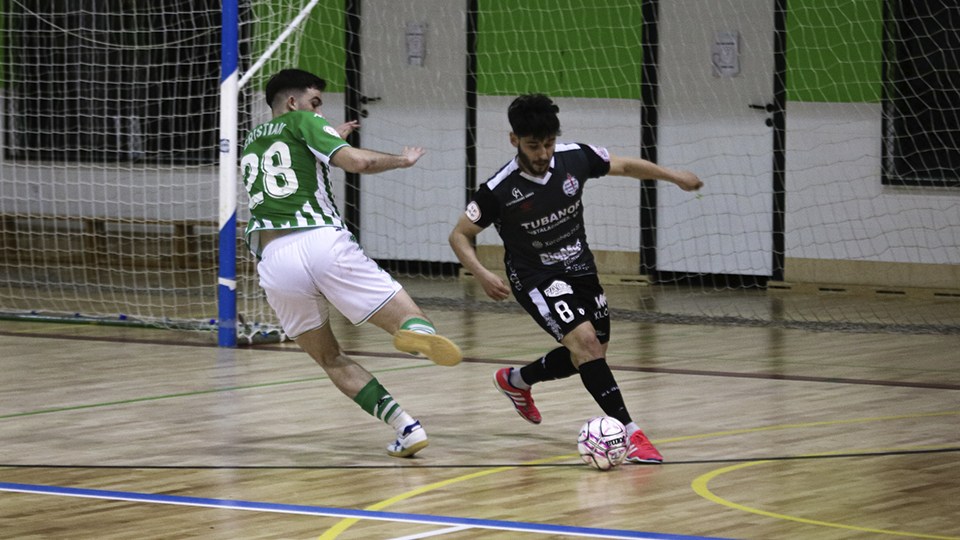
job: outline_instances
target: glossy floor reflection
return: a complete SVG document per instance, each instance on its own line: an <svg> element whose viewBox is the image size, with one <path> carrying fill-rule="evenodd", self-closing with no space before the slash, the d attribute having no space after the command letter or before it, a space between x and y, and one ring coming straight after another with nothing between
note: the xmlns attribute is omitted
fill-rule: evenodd
<svg viewBox="0 0 960 540"><path fill-rule="evenodd" d="M210 333L0 320L0 538L299 538L384 539L438 537L461 539L571 538L597 528L596 537L639 537L639 532L739 539L878 538L890 535L960 539L960 345L958 335L822 332L792 328L614 321L608 358L632 415L666 457L662 466L627 465L605 474L580 465L575 444L580 424L601 413L576 377L536 385L533 392L545 421L537 427L523 421L491 384L494 370L533 361L555 344L528 316L509 305L456 310L437 301L423 304L440 331L461 345L467 360L447 369L393 350L390 336L370 325L354 327L337 315L331 323L344 348L371 371L428 432L431 445L412 459L393 459L384 452L393 430L366 415L332 386L320 369L291 343L218 350ZM412 296L424 298L477 298L469 283L440 287L409 283ZM643 298L637 286L607 287L611 307L628 309ZM103 492L182 498L182 504L111 500ZM81 489L89 496L11 491L13 485ZM369 510L358 522L343 522L330 509ZM313 514L282 513L277 504L322 509ZM238 511L215 501L244 501L254 507Z"/></svg>

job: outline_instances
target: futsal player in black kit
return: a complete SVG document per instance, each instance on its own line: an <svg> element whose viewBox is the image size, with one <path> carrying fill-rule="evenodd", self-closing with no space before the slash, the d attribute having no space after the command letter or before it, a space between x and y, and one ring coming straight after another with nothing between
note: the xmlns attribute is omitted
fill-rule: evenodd
<svg viewBox="0 0 960 540"><path fill-rule="evenodd" d="M599 282L594 257L587 244L582 207L582 190L587 179L608 175L669 181L685 191L696 191L704 184L691 172L666 169L646 160L609 155L607 149L579 143L556 143L560 134L559 107L543 94L530 94L517 97L508 108L511 144L517 148L517 156L479 188L450 235L449 241L461 264L477 278L487 295L498 301L506 299L511 291L527 312L562 345L521 369L503 368L494 375L495 386L510 399L521 417L537 425L542 420L529 390L536 383L577 375L606 415L616 418L626 426L630 443L626 460L633 463L662 463L662 457L630 417L617 384L605 358L610 335L610 322L604 292ZM491 224L495 225L505 247L504 260L510 287L481 264L470 240Z"/></svg>

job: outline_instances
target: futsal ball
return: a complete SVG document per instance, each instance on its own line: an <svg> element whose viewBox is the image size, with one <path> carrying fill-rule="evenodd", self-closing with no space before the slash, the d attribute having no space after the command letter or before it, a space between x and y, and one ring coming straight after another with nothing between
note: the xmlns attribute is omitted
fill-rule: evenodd
<svg viewBox="0 0 960 540"><path fill-rule="evenodd" d="M578 438L578 448L581 459L591 467L601 470L609 470L621 464L624 460L628 446L627 434L624 425L615 418L607 416L601 416L592 419L585 423L581 429Z"/></svg>

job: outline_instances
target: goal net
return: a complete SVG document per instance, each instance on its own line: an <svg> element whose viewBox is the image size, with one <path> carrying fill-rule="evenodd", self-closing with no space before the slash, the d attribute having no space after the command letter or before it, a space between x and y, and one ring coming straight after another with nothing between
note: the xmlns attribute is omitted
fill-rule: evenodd
<svg viewBox="0 0 960 540"><path fill-rule="evenodd" d="M220 0L166 0L143 3L97 0L26 2L11 0L0 8L3 31L2 94L4 99L0 164L0 313L6 315L195 329L215 329L217 313L218 144L220 79L221 9ZM299 0L240 3L241 67L246 67L285 29L304 6ZM294 32L267 61L266 70L297 63L301 32ZM256 309L253 321L264 316L248 264L240 296L242 309ZM247 95L241 99L244 126L262 112ZM243 329L249 338L258 328Z"/></svg>
<svg viewBox="0 0 960 540"><path fill-rule="evenodd" d="M286 66L311 70L328 81L323 110L333 124L356 117L362 124L357 145L396 154L405 145L422 145L429 151L415 168L360 179L335 171L334 197L369 255L399 278L423 307L493 309L475 289L463 293L457 263L446 239L472 191L516 154L507 137L506 107L519 93L544 92L558 102L564 141L602 145L615 155L645 157L668 167L693 171L706 182L700 193L685 193L668 184L609 177L587 181L584 199L587 234L607 289L625 288L632 303L615 307L614 318L697 323L771 324L872 331L960 332L959 38L960 9L950 0L837 2L591 0L520 3L503 0L321 1L295 26L307 0L248 0L240 4L240 133L270 118L261 92L267 76ZM2 4L2 130L0 170L0 314L215 329L217 314L217 183L220 59L220 1L167 0L133 4L116 0L10 1ZM237 282L238 332L247 340L279 331L240 235L248 217L243 186L238 184ZM490 269L503 272L502 245L492 227L477 238L478 255ZM255 72L250 69L276 42L278 46Z"/></svg>
<svg viewBox="0 0 960 540"><path fill-rule="evenodd" d="M357 210L362 242L370 255L412 275L443 276L445 263L456 263L445 238L464 206L465 192L494 175L515 153L507 138L506 106L520 93L543 92L560 105L564 140L605 146L615 155L645 157L668 167L695 171L707 184L699 194L685 193L668 184L609 177L588 181L584 197L587 234L606 286L635 287L625 295L636 299L616 315L646 320L779 325L872 331L956 332L960 323L960 228L958 168L957 6L947 1L900 2L730 1L514 3L505 1L392 3L365 0L361 16L359 93L368 98L362 133L364 146L389 151L405 144L424 144L431 152L415 169L378 176L360 185ZM478 237L478 253L487 267L503 271L502 244L492 226ZM415 294L421 303L462 305L429 287Z"/></svg>

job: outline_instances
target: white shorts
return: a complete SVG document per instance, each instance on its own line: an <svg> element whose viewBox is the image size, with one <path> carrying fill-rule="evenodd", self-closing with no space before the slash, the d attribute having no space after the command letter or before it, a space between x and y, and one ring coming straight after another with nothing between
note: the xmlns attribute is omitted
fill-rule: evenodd
<svg viewBox="0 0 960 540"><path fill-rule="evenodd" d="M401 290L402 286L368 257L349 231L333 227L319 227L289 234L272 240L263 250L258 269L260 284L266 292L268 302L277 314L285 333L292 338L325 324L329 316L328 301L356 326L365 322Z"/></svg>

